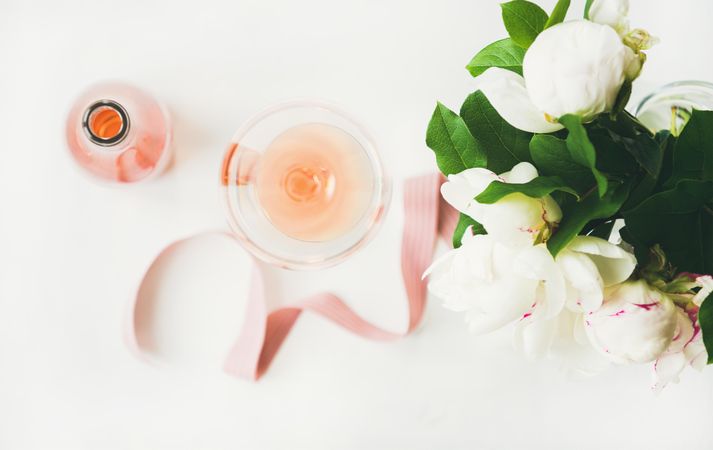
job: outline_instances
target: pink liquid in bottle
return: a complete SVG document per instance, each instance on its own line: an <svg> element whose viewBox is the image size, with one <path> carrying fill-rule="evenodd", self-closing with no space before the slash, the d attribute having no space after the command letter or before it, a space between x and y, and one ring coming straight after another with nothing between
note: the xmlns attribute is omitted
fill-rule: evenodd
<svg viewBox="0 0 713 450"><path fill-rule="evenodd" d="M171 140L171 131L168 117L164 109L151 96L132 86L119 83L101 83L93 86L80 95L73 105L67 118L66 131L67 143L72 156L80 166L91 174L103 180L121 183L130 183L140 181L161 173L171 160L170 144Z"/></svg>
<svg viewBox="0 0 713 450"><path fill-rule="evenodd" d="M331 125L316 123L297 125L287 130L274 139L264 152L257 168L256 191L260 205L271 223L284 234L303 241L327 241L338 237L352 229L368 210L375 183L373 169L363 149L356 139L341 129Z"/></svg>

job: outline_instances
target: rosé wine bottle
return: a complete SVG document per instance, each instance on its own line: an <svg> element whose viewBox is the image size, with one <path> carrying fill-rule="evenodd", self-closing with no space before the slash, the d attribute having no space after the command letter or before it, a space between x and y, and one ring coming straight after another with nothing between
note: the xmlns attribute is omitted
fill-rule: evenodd
<svg viewBox="0 0 713 450"><path fill-rule="evenodd" d="M149 179L160 174L169 164L172 156L170 148L172 135L168 114L165 109L153 98L138 88L118 82L106 82L92 86L82 93L72 106L67 119L66 128L66 138L71 155L81 168L100 180L119 183L132 183Z"/></svg>

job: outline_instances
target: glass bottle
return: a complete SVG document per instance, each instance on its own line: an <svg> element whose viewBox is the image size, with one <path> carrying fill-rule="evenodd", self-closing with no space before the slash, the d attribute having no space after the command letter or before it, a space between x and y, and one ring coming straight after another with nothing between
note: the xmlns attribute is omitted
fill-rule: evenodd
<svg viewBox="0 0 713 450"><path fill-rule="evenodd" d="M119 183L131 183L147 180L156 176L166 169L172 158L171 146L172 134L169 118L165 108L152 97L136 87L127 84L115 82L104 82L90 87L81 94L70 109L66 125L66 137L70 153L79 166L94 177L105 181Z"/></svg>
<svg viewBox="0 0 713 450"><path fill-rule="evenodd" d="M652 131L669 130L676 134L682 129L688 120L693 109L704 110L713 110L713 84L702 81L678 81L661 87L644 98L639 104L636 111L637 118Z"/></svg>

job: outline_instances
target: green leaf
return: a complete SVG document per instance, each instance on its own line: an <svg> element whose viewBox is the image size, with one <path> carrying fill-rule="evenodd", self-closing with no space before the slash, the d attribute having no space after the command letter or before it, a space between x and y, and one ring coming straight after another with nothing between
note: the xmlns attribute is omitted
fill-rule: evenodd
<svg viewBox="0 0 713 450"><path fill-rule="evenodd" d="M548 19L547 13L535 4L525 0L515 0L501 4L503 21L508 32L513 41L518 45L526 49L530 46L537 36L543 30Z"/></svg>
<svg viewBox="0 0 713 450"><path fill-rule="evenodd" d="M652 177L658 179L661 170L663 159L663 152L664 148L651 136L644 134L639 134L634 138L630 138L621 136L613 135L615 142L619 142L623 147L635 160L646 173Z"/></svg>
<svg viewBox="0 0 713 450"><path fill-rule="evenodd" d="M462 238L464 234L468 227L472 227L473 233L474 235L481 234L487 234L484 228L481 224L465 214L461 213L459 217L459 220L453 233L452 240L453 248L459 248L461 245Z"/></svg>
<svg viewBox="0 0 713 450"><path fill-rule="evenodd" d="M605 115L600 116L596 124L604 129L612 142L631 155L639 166L645 170L651 177L658 178L661 168L663 157L663 145L646 129L639 128L637 122L630 122L635 119L631 118L626 112L617 116L615 121ZM601 147L612 147L606 144ZM598 150L601 146L595 145Z"/></svg>
<svg viewBox="0 0 713 450"><path fill-rule="evenodd" d="M515 44L509 37L495 42L487 46L475 55L466 67L473 77L480 75L489 68L493 67L497 67L509 70L522 75L522 63L525 53L525 49Z"/></svg>
<svg viewBox="0 0 713 450"><path fill-rule="evenodd" d="M623 112L630 99L632 91L633 86L632 81L627 79L624 82L617 95L617 97L610 113L610 117L614 118Z"/></svg>
<svg viewBox="0 0 713 450"><path fill-rule="evenodd" d="M439 101L428 126L426 141L428 147L432 149L436 156L438 167L444 175L461 172L469 168L478 167L485 167L487 163L487 157L469 131L461 117L443 105Z"/></svg>
<svg viewBox="0 0 713 450"><path fill-rule="evenodd" d="M519 162L531 162L529 151L529 144L532 134L515 128L506 122L496 111L481 91L476 91L468 96L462 106L460 112L462 118L481 149L485 149L487 156L487 169L499 174L508 171Z"/></svg>
<svg viewBox="0 0 713 450"><path fill-rule="evenodd" d="M590 171L586 168L574 162L570 154L565 141L549 134L537 134L532 139L529 145L531 157L540 174L547 176L558 176L562 178L566 184L572 187L580 193L584 193L594 185L595 181Z"/></svg>
<svg viewBox="0 0 713 450"><path fill-rule="evenodd" d="M570 0L558 0L558 1L550 16L545 25L545 29L557 24L563 22L566 16L568 10L570 6Z"/></svg>
<svg viewBox="0 0 713 450"><path fill-rule="evenodd" d="M690 119L681 133L676 144L673 155L673 176L675 181L686 178L713 180L713 111L706 111L694 110Z"/></svg>
<svg viewBox="0 0 713 450"><path fill-rule="evenodd" d="M673 189L655 194L634 208L623 213L628 233L634 240L631 244L645 247L637 249L637 255L644 255L654 244L659 244L672 264L680 271L696 273L713 273L713 207L713 181L681 180Z"/></svg>
<svg viewBox="0 0 713 450"><path fill-rule="evenodd" d="M567 246L572 239L585 229L588 223L597 219L607 219L617 213L625 201L628 196L629 190L628 184L609 183L609 188L603 197L591 194L587 196L570 208L563 211L563 220L556 231L547 243L548 248L554 257L563 249Z"/></svg>
<svg viewBox="0 0 713 450"><path fill-rule="evenodd" d="M652 137L647 134L638 134L635 140L623 137L621 139L624 149L634 158L637 163L645 171L640 175L631 175L638 180L627 201L622 207L622 211L627 211L634 208L649 197L653 193L659 191L665 152L669 144L667 139L661 139L662 134L657 138Z"/></svg>
<svg viewBox="0 0 713 450"><path fill-rule="evenodd" d="M645 173L637 181L632 189L628 199L622 207L622 211L627 211L636 207L650 196L655 190L657 182L656 178L655 178L650 175Z"/></svg>
<svg viewBox="0 0 713 450"><path fill-rule="evenodd" d="M506 183L499 181L492 181L485 190L475 197L476 201L483 204L491 204L496 202L506 196L515 193L520 193L532 198L540 198L550 194L555 191L560 191L568 193L578 197L577 192L566 184L560 177L546 177L540 176L526 183Z"/></svg>
<svg viewBox="0 0 713 450"><path fill-rule="evenodd" d="M589 236L598 237L605 240L609 240L612 231L616 221L614 219L605 221L598 225L594 227L590 233L588 234Z"/></svg>
<svg viewBox="0 0 713 450"><path fill-rule="evenodd" d="M698 318L701 329L704 345L708 354L708 364L713 364L713 294L710 294L703 302L698 312Z"/></svg>
<svg viewBox="0 0 713 450"><path fill-rule="evenodd" d="M672 175L674 166L673 157L674 152L677 141L677 137L672 135L669 130L663 130L658 132L655 138L661 147L662 149L662 163L657 185L657 190L661 190L665 185L669 185L668 182Z"/></svg>
<svg viewBox="0 0 713 450"><path fill-rule="evenodd" d="M624 226L620 231L620 235L623 241L630 245L634 247L634 252L637 262L641 267L645 266L650 257L651 253L646 245L641 242L637 241L636 237L631 234L628 226Z"/></svg>
<svg viewBox="0 0 713 450"><path fill-rule="evenodd" d="M592 4L594 0L586 0L583 17L588 20L589 20L589 12Z"/></svg>
<svg viewBox="0 0 713 450"><path fill-rule="evenodd" d="M621 143L614 141L608 130L593 126L587 128L589 140L596 150L596 166L599 171L605 173L615 179L620 179L627 178L632 174L641 172L639 165Z"/></svg>
<svg viewBox="0 0 713 450"><path fill-rule="evenodd" d="M583 126L581 117L569 114L560 118L559 122L566 127L569 132L566 141L567 147L573 160L577 163L591 170L597 184L599 196L603 197L607 191L608 182L606 177L596 168L596 151L587 134L585 127Z"/></svg>

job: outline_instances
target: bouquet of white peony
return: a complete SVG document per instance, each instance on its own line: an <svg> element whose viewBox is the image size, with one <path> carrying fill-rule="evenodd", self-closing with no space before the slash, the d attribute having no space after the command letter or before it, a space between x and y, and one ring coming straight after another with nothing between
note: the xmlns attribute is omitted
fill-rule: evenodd
<svg viewBox="0 0 713 450"><path fill-rule="evenodd" d="M434 151L439 168L449 179L442 185L443 198L461 213L453 238L454 249L438 259L428 271L430 290L450 309L463 312L472 331L481 334L512 325L515 345L530 357L557 357L570 372L593 374L612 364L651 363L656 390L675 380L687 365L702 369L713 353L713 300L705 301L713 289L713 138L713 112L693 110L686 126L653 133L624 109L654 39L645 30L629 28L627 0L588 0L582 20L564 21L570 0L560 0L551 15L526 0L516 0L502 4L502 15L509 37L485 47L466 66L477 82L477 90L466 98L458 114L439 103L428 126L427 145Z"/></svg>

